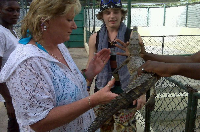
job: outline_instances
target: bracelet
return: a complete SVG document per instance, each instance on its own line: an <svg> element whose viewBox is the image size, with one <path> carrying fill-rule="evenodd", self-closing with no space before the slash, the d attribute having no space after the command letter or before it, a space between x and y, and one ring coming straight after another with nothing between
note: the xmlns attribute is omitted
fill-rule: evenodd
<svg viewBox="0 0 200 132"><path fill-rule="evenodd" d="M88 99L89 108L92 109L90 100L90 96Z"/></svg>

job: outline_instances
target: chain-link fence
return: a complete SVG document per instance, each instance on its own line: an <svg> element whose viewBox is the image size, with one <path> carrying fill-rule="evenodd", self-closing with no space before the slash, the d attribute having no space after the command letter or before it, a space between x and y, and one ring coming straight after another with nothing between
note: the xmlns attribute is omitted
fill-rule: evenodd
<svg viewBox="0 0 200 132"><path fill-rule="evenodd" d="M180 76L175 76L171 78L162 78L155 84L156 90L155 107L153 111L148 111L150 110L144 108L141 110L137 112L137 117L138 127L141 131L150 132L194 132L192 131L199 132L200 130L200 102L198 103L197 99L199 99L200 92L198 94L196 89L195 91L191 86L184 85L187 84L192 84L199 88L200 82L195 80L190 79ZM193 94L196 92L197 96ZM196 104L193 103L195 102Z"/></svg>
<svg viewBox="0 0 200 132"><path fill-rule="evenodd" d="M196 132L200 132L200 103L195 105L195 97L192 98L193 94L200 91L200 80L195 80L181 76L174 76L171 78L162 78L155 84L156 92L155 105L155 109L151 112L147 109L143 108L143 109L137 112L138 129L147 132L190 132L194 131ZM195 53L199 50L200 44L199 46L200 35L171 35L167 36L141 36L145 45L146 52L151 52L156 54L173 55L189 55ZM191 87L197 90L191 90ZM196 106L196 112L193 110ZM197 93L197 96L200 95L200 93ZM193 121L194 125L191 125ZM185 85L190 85L189 87Z"/></svg>
<svg viewBox="0 0 200 132"><path fill-rule="evenodd" d="M200 35L170 35L166 36L141 36L145 45L145 48L147 52L155 53L156 54L173 55L180 55L191 54L195 53L199 51L200 43Z"/></svg>
<svg viewBox="0 0 200 132"><path fill-rule="evenodd" d="M131 26L135 26L135 25L144 27L161 26L180 27L188 27L192 28L196 27L200 27L200 18L197 12L200 10L200 4L196 3L197 4L191 4L181 5L174 7L167 6L164 4L159 7L136 7L131 9Z"/></svg>
<svg viewBox="0 0 200 132"><path fill-rule="evenodd" d="M200 9L200 4L196 3L197 4L189 4L180 6L172 7L162 5L155 7L147 6L141 7L141 5L137 7L132 7L131 10L131 26L151 27L154 26L162 26L181 27L200 27L200 17L198 13ZM100 11L98 6L97 8L93 7L93 4L89 6L85 7L85 14L87 27L91 27L95 24L96 27L101 27L99 26L103 23L95 18L95 15ZM127 23L127 19L123 22ZM124 7L125 11L126 10L128 8Z"/></svg>
<svg viewBox="0 0 200 132"><path fill-rule="evenodd" d="M147 3L138 3L138 5L131 8L131 15L130 20L131 18L131 23L130 27L136 26L141 27L154 27L158 26L179 27L200 28L200 17L199 13L200 9L200 5L197 1L197 3L189 3L182 5L170 6L165 4ZM88 3L84 10L85 12L85 28L87 33L86 36L86 42L88 42L88 39L90 35L96 31L98 31L102 23L103 22L97 19L96 20L96 15L100 10L98 4L99 3ZM128 24L127 19L125 19L123 23ZM123 9L127 10L127 6L125 4Z"/></svg>

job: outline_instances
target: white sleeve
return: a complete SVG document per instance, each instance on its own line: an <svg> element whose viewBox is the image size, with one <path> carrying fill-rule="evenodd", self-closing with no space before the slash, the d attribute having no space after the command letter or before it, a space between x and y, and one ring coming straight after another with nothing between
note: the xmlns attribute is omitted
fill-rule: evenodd
<svg viewBox="0 0 200 132"><path fill-rule="evenodd" d="M3 57L4 52L6 43L5 36L1 31L0 36L0 57Z"/></svg>
<svg viewBox="0 0 200 132"><path fill-rule="evenodd" d="M13 74L7 83L10 92L13 99L13 103L16 113L17 118L19 119L19 124L27 126L33 124L45 118L51 109L54 108L54 91L52 88L51 81L47 71L47 64L43 62L42 61L41 63L42 59L36 58L31 58L22 63Z"/></svg>

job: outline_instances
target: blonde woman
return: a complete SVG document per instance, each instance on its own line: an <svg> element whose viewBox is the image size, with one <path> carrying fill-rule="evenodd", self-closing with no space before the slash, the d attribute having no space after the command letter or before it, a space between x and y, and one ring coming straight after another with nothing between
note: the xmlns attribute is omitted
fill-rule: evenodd
<svg viewBox="0 0 200 132"><path fill-rule="evenodd" d="M16 115L20 128L20 132L45 131L70 132L82 132L87 131L87 129L90 125L95 117L94 112L91 108L95 107L96 105L106 103L115 98L118 95L110 92L110 89L114 83L115 79L111 80L103 89L90 96L88 95L86 87L86 79L91 80L94 76L100 72L109 58L110 54L110 49L103 49L94 56L86 70L82 72L80 71L74 62L63 42L68 41L73 30L77 28L74 18L81 8L79 0L35 0L30 4L30 9L22 23L22 34L23 38L19 41L21 43L10 56L0 74L0 82L6 82L13 100L13 104L16 111Z"/></svg>

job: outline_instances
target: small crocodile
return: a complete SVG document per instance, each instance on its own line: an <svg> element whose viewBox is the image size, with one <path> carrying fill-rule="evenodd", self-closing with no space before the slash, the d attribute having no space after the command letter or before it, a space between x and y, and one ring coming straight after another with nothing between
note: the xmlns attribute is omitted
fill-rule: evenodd
<svg viewBox="0 0 200 132"><path fill-rule="evenodd" d="M142 95L146 93L150 88L154 87L155 83L157 82L157 78L154 74L148 73L142 73L139 77L137 74L137 70L144 62L143 58L141 58L139 54L141 50L141 47L139 43L137 27L133 27L133 28L129 42L128 49L130 54L127 58L121 65L121 66L116 69L113 73L117 71L123 66L127 64L128 69L131 76L130 78L130 82L125 91L115 98L115 99L108 103L103 105L103 107L97 116L88 129L88 132L94 132L99 128L110 118L115 114L121 109L124 109L128 107L133 101L137 99Z"/></svg>

